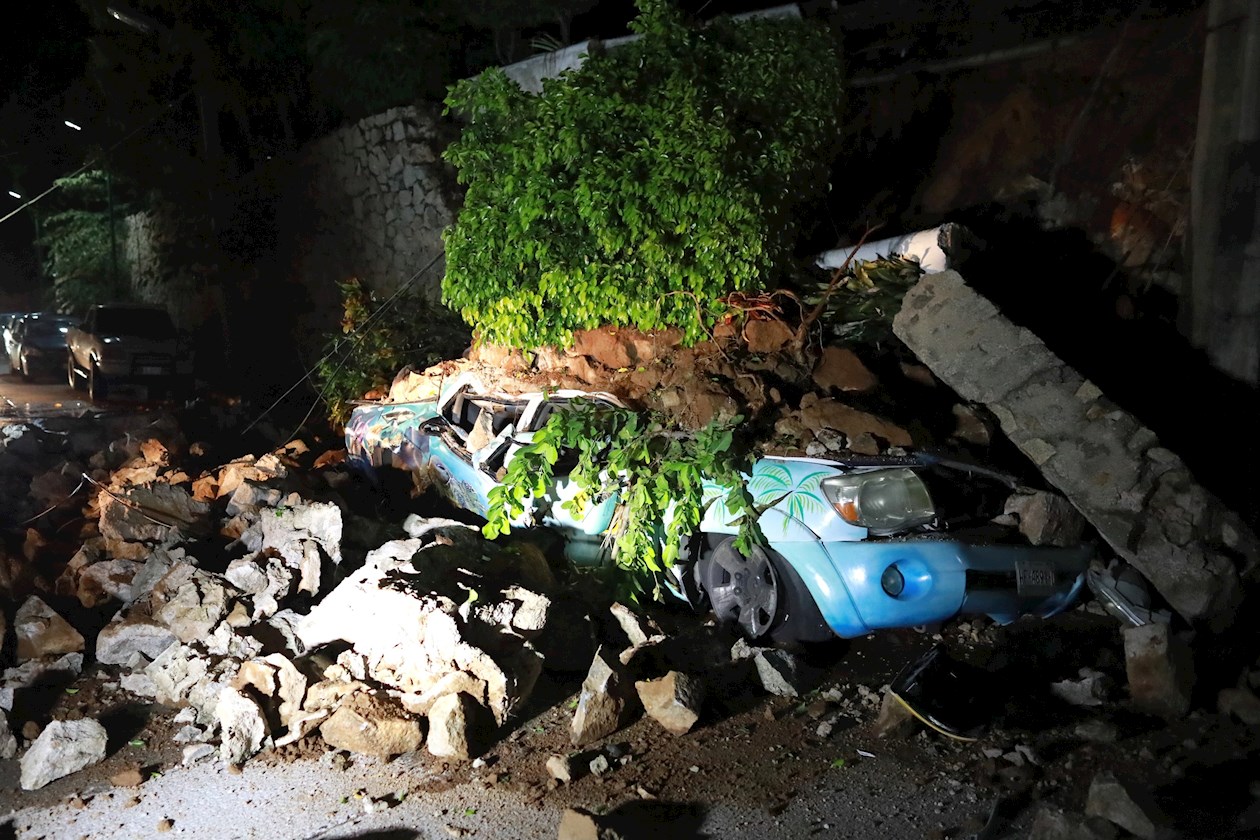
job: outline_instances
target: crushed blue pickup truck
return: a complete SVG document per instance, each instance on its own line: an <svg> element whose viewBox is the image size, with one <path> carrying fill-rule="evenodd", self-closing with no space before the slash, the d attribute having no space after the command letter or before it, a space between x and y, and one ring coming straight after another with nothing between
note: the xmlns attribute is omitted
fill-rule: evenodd
<svg viewBox="0 0 1260 840"><path fill-rule="evenodd" d="M935 624L961 614L983 614L1002 624L1026 615L1049 617L1071 606L1082 588L1092 551L1087 547L1033 547L1014 529L991 522L1015 483L1007 475L973 464L925 452L896 456L856 456L830 460L800 457L762 457L746 477L766 542L745 555L734 547L738 528L722 502L709 503L692 548L671 568L673 593L737 626L750 638L786 642L858 637L881 629ZM355 408L345 430L350 463L369 474L385 466L411 471L419 487L435 489L461 509L485 516L489 491L498 485L506 465L557 410L578 399L622 406L611 394L569 391L512 395L480 390L476 381L457 376L443 384L432 398L410 402L362 404ZM546 525L564 534L568 559L581 567L609 561L607 532L619 502L616 492L585 507L579 517L561 505L577 491L560 477L544 499L536 499L514 526Z"/></svg>

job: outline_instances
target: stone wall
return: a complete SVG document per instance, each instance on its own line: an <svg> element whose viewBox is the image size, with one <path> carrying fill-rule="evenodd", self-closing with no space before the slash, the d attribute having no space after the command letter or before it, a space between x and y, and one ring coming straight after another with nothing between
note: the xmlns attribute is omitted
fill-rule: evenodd
<svg viewBox="0 0 1260 840"><path fill-rule="evenodd" d="M297 270L319 309L326 293L336 294L336 283L355 276L379 292L390 293L437 257L437 262L413 286L435 301L440 295L440 282L444 272L442 230L453 221L458 200L453 174L440 158L445 142L437 111L412 106L395 108L343 128L307 147L302 159L302 179L307 188L304 203L288 202L281 206L282 229L294 229L302 245L295 257Z"/></svg>

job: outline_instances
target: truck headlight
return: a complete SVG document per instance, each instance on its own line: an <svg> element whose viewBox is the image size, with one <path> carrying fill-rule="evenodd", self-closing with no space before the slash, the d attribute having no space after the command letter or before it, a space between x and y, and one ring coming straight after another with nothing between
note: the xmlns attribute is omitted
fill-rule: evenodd
<svg viewBox="0 0 1260 840"><path fill-rule="evenodd" d="M914 471L909 469L887 469L830 477L823 480L821 486L830 503L846 522L878 532L895 532L928 523L935 518L936 510L926 485Z"/></svg>

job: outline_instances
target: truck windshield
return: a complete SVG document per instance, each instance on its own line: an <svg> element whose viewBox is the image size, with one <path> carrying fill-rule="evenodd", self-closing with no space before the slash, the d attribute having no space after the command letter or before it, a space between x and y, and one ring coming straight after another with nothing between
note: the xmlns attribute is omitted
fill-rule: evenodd
<svg viewBox="0 0 1260 840"><path fill-rule="evenodd" d="M175 336L175 329L169 316L165 311L148 308L111 308L96 310L96 329L99 334L130 336L152 339L167 339Z"/></svg>

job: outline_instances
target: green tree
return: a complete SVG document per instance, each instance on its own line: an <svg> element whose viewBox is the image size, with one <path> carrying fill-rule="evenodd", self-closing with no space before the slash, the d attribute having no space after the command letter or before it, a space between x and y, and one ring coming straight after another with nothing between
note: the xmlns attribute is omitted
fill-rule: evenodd
<svg viewBox="0 0 1260 840"><path fill-rule="evenodd" d="M611 323L649 330L678 325L691 342L703 338L713 302L727 292L766 286L785 268L797 229L792 210L824 188L841 105L841 63L834 43L823 25L807 20L759 19L740 21L721 19L703 27L688 27L665 0L638 0L639 16L632 26L643 38L605 54L592 54L580 69L545 82L542 95L526 94L496 69L454 85L447 106L467 119L461 139L446 152L468 189L464 207L447 236L444 300L463 315L483 340L521 346L569 342L573 331Z"/></svg>
<svg viewBox="0 0 1260 840"><path fill-rule="evenodd" d="M127 287L127 268L122 262L121 245L125 232L122 221L126 209L115 205L112 215L109 208L107 174L98 170L89 170L80 174L58 180L57 204L63 208L53 212L43 220L41 242L45 255L45 272L52 280L56 305L61 311L82 312L94 303L125 297ZM114 225L115 247L111 247L110 222ZM114 261L115 253L119 261L116 274Z"/></svg>

